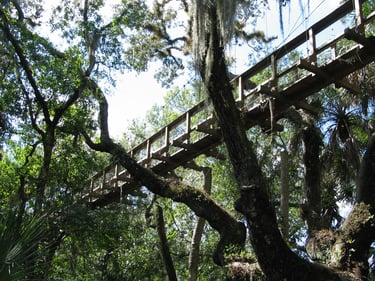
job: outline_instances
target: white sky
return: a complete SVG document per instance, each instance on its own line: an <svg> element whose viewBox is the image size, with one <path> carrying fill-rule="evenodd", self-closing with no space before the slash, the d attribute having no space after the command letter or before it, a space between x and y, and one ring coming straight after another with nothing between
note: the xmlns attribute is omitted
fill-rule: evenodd
<svg viewBox="0 0 375 281"><path fill-rule="evenodd" d="M164 95L169 89L162 88L160 84L153 78L158 66L153 62L147 72L138 74L134 72L127 72L123 74L116 74L117 85L112 95L108 96L109 108L109 128L112 137L119 139L126 130L131 121L135 118L140 118L155 104L162 104ZM278 39L273 42L273 46L280 46L285 42L290 40L311 25L338 7L341 0L310 0L310 10L307 9L307 0L302 0L302 4L304 8L302 15L299 0L291 0L290 6L286 6L283 11L284 17L284 39L280 33L278 5L276 0L269 0L269 8L263 17L259 19L257 29L265 32L267 37L278 36ZM230 71L240 74L248 68L248 55L251 50L250 48L240 48L236 46L231 48L231 56L238 58L234 69ZM50 1L45 1L46 10L50 10L50 8L58 3ZM180 78L176 85L183 83L187 80L181 79ZM274 51L270 45L266 47L269 52ZM332 30L332 37L336 35L334 30ZM111 5L118 0L112 0ZM49 35L53 37L54 33Z"/></svg>
<svg viewBox="0 0 375 281"><path fill-rule="evenodd" d="M128 73L118 76L117 86L114 94L108 97L109 107L109 126L112 137L117 138L121 138L131 120L137 118L144 116L145 112L151 108L156 103L161 104L163 101L163 97L167 90L159 85L155 80L153 76L157 66L152 66L148 72L138 75L134 73ZM278 11L276 0L269 0L270 8L259 22L258 29L262 30L269 36L276 36L280 37L274 45L278 46L284 41L288 41L321 18L329 13L339 6L340 0L310 0L310 11L311 15L308 15L308 11L306 7L307 0L303 0L304 14L301 14L301 9L298 0L291 0L291 6L284 7L284 29L285 39L280 35L280 31ZM236 65L236 73L238 74L246 70L248 64ZM237 56L244 56L244 59L239 59L239 61L247 62L247 55L236 49L235 51Z"/></svg>

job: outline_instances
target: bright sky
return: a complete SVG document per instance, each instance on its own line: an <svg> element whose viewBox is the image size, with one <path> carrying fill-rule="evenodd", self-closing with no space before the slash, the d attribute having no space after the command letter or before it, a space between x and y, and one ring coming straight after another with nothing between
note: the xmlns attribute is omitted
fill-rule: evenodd
<svg viewBox="0 0 375 281"><path fill-rule="evenodd" d="M109 127L111 136L117 139L121 138L128 126L134 118L140 118L155 104L162 104L164 95L169 90L164 88L154 80L154 75L158 67L156 63L150 65L149 71L139 74L132 72L127 72L123 74L113 74L116 76L117 84L113 94L108 97L109 107ZM279 38L274 41L272 45L278 47L295 36L332 11L340 5L341 0L290 0L290 5L286 5L283 9L284 19L284 38L280 35L280 30L278 8L277 0L269 0L269 8L263 17L258 20L258 25L257 29L265 32L268 37L276 36ZM238 59L234 69L230 71L240 74L248 68L248 55L251 50L250 48L239 47L235 46L230 49L231 55ZM59 3L47 0L43 2L47 11ZM274 48L270 45L266 45L267 51L272 52ZM186 79L181 78L178 83L185 83ZM307 8L307 1L310 1L310 9ZM332 37L338 33L332 30ZM115 4L117 0L112 0L111 4ZM55 34L50 34L52 41Z"/></svg>
<svg viewBox="0 0 375 281"><path fill-rule="evenodd" d="M118 75L117 84L114 94L107 97L109 105L109 128L111 136L118 139L121 138L127 127L133 119L144 116L145 112L150 109L153 105L162 103L164 96L168 89L162 88L154 78L154 74L157 67L156 65L152 65L148 72L138 74L133 72L128 72L122 75Z"/></svg>
<svg viewBox="0 0 375 281"><path fill-rule="evenodd" d="M134 73L128 73L118 76L117 86L114 95L108 97L109 105L109 126L112 137L120 139L132 119L144 116L145 112L151 108L155 103L162 104L164 95L167 91L156 82L153 76L157 66L152 66L149 71L138 75ZM275 46L280 46L283 42L288 41L321 18L329 13L339 6L340 0L310 0L310 10L307 9L307 0L302 0L303 14L301 12L301 7L298 0L291 0L291 5L284 8L284 29L285 39L280 34L280 29L278 11L278 5L276 0L269 0L270 8L259 22L258 29L262 30L269 36L277 36L280 38L274 42ZM231 48L237 57L243 56L243 59L238 60L246 63L236 65L235 73L239 74L247 69L247 60L248 50L243 53L237 49Z"/></svg>

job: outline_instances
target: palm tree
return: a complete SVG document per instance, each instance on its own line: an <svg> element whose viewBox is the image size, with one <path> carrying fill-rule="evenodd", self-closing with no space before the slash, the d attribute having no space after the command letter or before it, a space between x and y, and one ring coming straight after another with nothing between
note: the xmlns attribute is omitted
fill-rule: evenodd
<svg viewBox="0 0 375 281"><path fill-rule="evenodd" d="M38 247L43 237L44 231L44 217L33 218L26 224L19 226L17 216L11 211L0 213L0 280L7 281L32 280L32 274L34 270L34 266L40 254Z"/></svg>
<svg viewBox="0 0 375 281"><path fill-rule="evenodd" d="M360 106L353 105L342 99L333 99L327 104L324 116L321 122L325 132L327 144L325 151L324 149L323 157L326 169L332 171L337 179L341 179L339 184L344 197L351 198L355 184L355 178L359 170L361 154L365 148L365 143L361 143L361 135L366 135L365 125L362 116Z"/></svg>

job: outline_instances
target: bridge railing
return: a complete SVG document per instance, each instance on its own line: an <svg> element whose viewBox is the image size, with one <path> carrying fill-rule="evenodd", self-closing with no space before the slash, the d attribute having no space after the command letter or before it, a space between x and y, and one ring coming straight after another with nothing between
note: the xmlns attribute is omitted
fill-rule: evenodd
<svg viewBox="0 0 375 281"><path fill-rule="evenodd" d="M238 105L241 110L247 111L263 102L268 92L281 92L286 88L310 75L315 75L311 68L323 66L345 54L352 48L358 48L357 44L350 42L344 38L344 28L354 28L359 31L366 32L366 26L374 22L375 12L364 17L362 6L366 1L362 0L355 0L346 2L330 14L316 23L296 37L232 80ZM151 168L165 161L170 157L186 149L190 145L211 134L216 125L214 118L207 102L202 101L177 118L166 126L132 149L129 154L137 160L141 165ZM101 171L93 176L89 181L89 190L83 191L83 197L92 200L111 189L131 180L130 174L117 164L110 164ZM334 38L330 40L331 29L335 29ZM341 28L342 32L336 32L337 28Z"/></svg>

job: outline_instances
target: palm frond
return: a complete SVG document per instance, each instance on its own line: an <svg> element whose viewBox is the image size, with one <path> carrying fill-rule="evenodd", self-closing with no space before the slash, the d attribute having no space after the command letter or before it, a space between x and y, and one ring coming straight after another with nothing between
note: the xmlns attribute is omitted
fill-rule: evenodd
<svg viewBox="0 0 375 281"><path fill-rule="evenodd" d="M44 235L44 226L45 218L44 216L32 218L29 222L19 226L17 220L17 216L12 212L0 214L0 246L2 250L0 256L0 276L2 281L19 280L24 280L34 269L34 265L39 256L39 251L38 246Z"/></svg>

